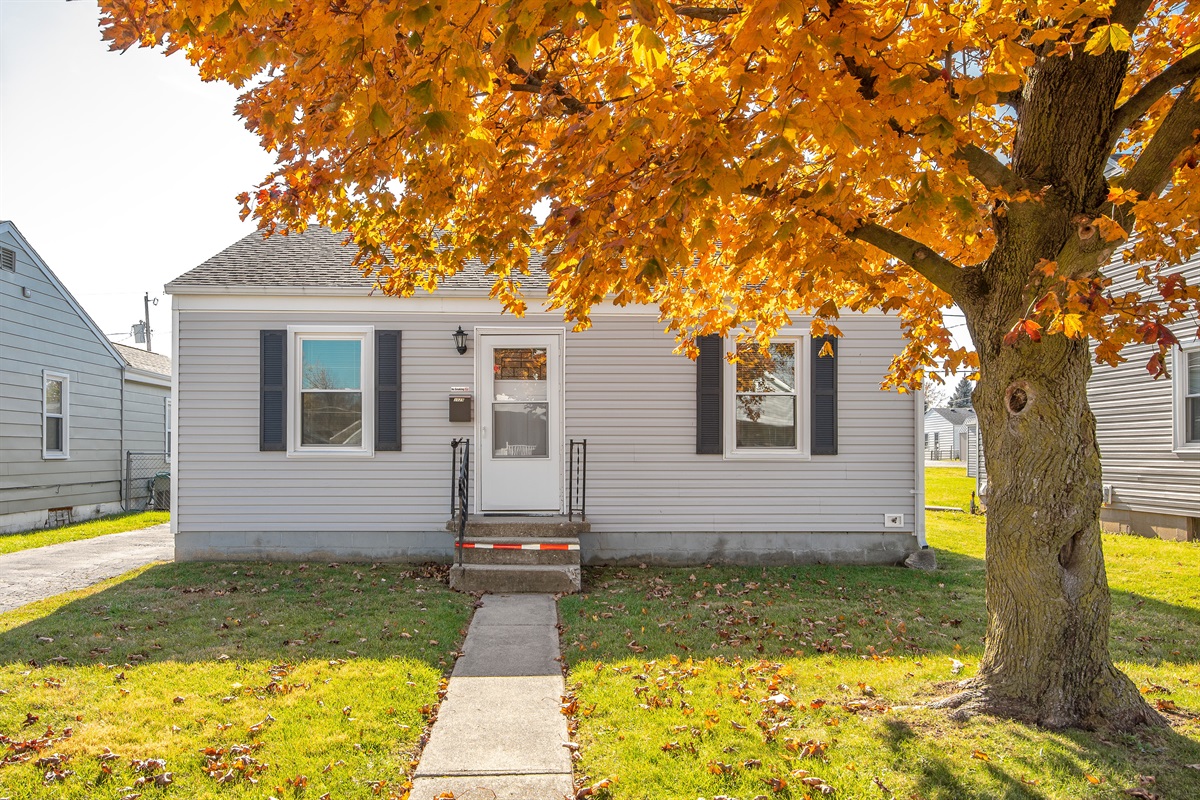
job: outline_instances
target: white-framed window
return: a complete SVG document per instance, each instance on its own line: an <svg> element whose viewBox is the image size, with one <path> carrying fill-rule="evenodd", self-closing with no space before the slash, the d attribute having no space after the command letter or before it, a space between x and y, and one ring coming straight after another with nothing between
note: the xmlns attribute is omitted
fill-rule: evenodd
<svg viewBox="0 0 1200 800"><path fill-rule="evenodd" d="M172 452L173 441L172 418L172 398L164 398L164 420L165 437L164 439L165 451L169 459Z"/></svg>
<svg viewBox="0 0 1200 800"><path fill-rule="evenodd" d="M289 378L288 455L374 455L374 384L373 328L368 326L315 326L311 327L289 327Z"/></svg>
<svg viewBox="0 0 1200 800"><path fill-rule="evenodd" d="M802 335L781 335L774 337L766 352L761 351L755 342L730 343L727 348L736 348L737 362L726 364L725 456L729 458L807 458L809 454L807 429L808 409L807 359L808 339Z"/></svg>
<svg viewBox="0 0 1200 800"><path fill-rule="evenodd" d="M1174 429L1175 449L1177 453L1200 456L1200 342L1196 342L1176 351L1173 375L1174 389Z"/></svg>
<svg viewBox="0 0 1200 800"><path fill-rule="evenodd" d="M46 370L43 373L43 459L69 459L69 375Z"/></svg>

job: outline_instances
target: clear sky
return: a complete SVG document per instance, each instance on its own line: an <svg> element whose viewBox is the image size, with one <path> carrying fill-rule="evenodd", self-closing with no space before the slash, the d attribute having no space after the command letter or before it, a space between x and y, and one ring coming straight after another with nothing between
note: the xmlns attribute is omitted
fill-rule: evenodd
<svg viewBox="0 0 1200 800"><path fill-rule="evenodd" d="M232 111L237 92L230 86L203 83L182 54L166 58L158 51L109 52L99 35L97 6L88 0L0 0L0 219L11 220L105 332L131 346L130 327L143 317L143 296L148 290L160 303L151 309L154 351L170 354L170 298L162 294L164 284L255 229L253 223L239 221L236 194L253 187L269 173L273 162Z"/></svg>

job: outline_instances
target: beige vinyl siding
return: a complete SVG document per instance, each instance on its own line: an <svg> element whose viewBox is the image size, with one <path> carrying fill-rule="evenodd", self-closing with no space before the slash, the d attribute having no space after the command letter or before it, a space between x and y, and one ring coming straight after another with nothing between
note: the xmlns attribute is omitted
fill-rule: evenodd
<svg viewBox="0 0 1200 800"><path fill-rule="evenodd" d="M333 314L196 311L180 309L175 357L178 414L175 512L179 533L224 532L437 531L449 517L450 439L475 434L473 425L446 421L450 386L474 385L475 337L466 356L455 353L450 334L457 326L563 327L556 317L532 313L523 320L484 314L375 313ZM588 518L596 532L846 531L883 532L884 513L905 513L905 527L887 532L912 531L915 481L913 396L881 392L878 385L901 341L896 321L882 316L844 318L839 323L847 336L839 345L839 456L814 456L811 461L736 461L695 454L695 363L672 353L674 342L651 316L598 316L593 330L565 336L565 438L588 439ZM259 330L311 324L355 324L402 330L402 452L377 452L373 458L288 458L281 452L259 452Z"/></svg>
<svg viewBox="0 0 1200 800"><path fill-rule="evenodd" d="M67 506L83 507L119 501L121 432L121 366L107 346L71 304L7 225L0 227L0 245L16 252L16 272L0 271L0 421L0 516ZM42 374L44 369L69 375L68 429L70 459L50 460L42 458ZM31 297L23 297L22 288L29 289Z"/></svg>
<svg viewBox="0 0 1200 800"><path fill-rule="evenodd" d="M1121 354L1128 360L1115 368L1096 364L1088 386L1088 399L1097 422L1097 433L1102 459L1103 481L1113 487L1113 510L1200 517L1200 457L1173 453L1173 380L1183 380L1185 376L1172 374L1170 379L1153 379L1144 367L1155 349L1150 346L1139 345L1126 348ZM1119 264L1109 269L1115 283L1114 291L1123 292L1140 288L1133 277L1137 265ZM1174 325L1173 330L1184 344L1196 344L1195 320ZM1200 283L1200 257L1178 268L1192 285Z"/></svg>

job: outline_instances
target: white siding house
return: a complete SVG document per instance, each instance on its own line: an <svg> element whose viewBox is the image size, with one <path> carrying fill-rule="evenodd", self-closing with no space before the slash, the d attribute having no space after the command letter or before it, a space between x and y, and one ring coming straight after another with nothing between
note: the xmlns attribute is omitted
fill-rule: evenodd
<svg viewBox="0 0 1200 800"><path fill-rule="evenodd" d="M1114 368L1096 365L1088 387L1088 399L1096 419L1105 488L1105 504L1100 515L1103 527L1110 532L1124 532L1180 540L1200 539L1200 344L1194 318L1172 327L1183 347L1172 353L1170 378L1153 379L1144 367L1154 349L1149 345L1130 346L1122 354L1128 360ZM1110 273L1114 278L1114 292L1144 290L1134 277L1137 265L1115 264ZM1192 286L1200 283L1200 257L1178 268Z"/></svg>
<svg viewBox="0 0 1200 800"><path fill-rule="evenodd" d="M924 445L925 459L933 461L955 461L966 460L967 438L966 440L967 423L975 418L974 409L942 408L931 408L925 413L924 424Z"/></svg>
<svg viewBox="0 0 1200 800"><path fill-rule="evenodd" d="M734 366L723 359L732 342L706 339L698 363L677 354L653 308L597 308L592 330L572 333L555 314L532 309L522 320L501 314L487 295L491 282L479 264L471 264L433 293L404 299L383 297L357 271L341 236L313 226L304 234L263 238L255 233L167 285L173 298L177 445L173 475L175 551L179 559L239 558L452 559L451 440L469 439L471 518L567 514L585 473L568 455L571 441L586 440L586 527L578 538L583 563L635 561L686 564L710 561L896 563L924 544L920 395L880 392L879 382L902 341L898 323L885 315L843 316L835 357L819 359L805 320L779 335L767 364ZM472 397L474 413L452 422L451 395ZM536 272L523 281L531 296L545 289L545 274ZM465 354L458 353L453 333L465 333Z"/></svg>
<svg viewBox="0 0 1200 800"><path fill-rule="evenodd" d="M169 392L169 360L157 355L167 366L168 376L156 376L133 367L81 307L11 221L0 221L0 486L0 533L23 530L120 511L123 506L125 450L137 437L140 426L155 425L148 417L137 421L134 407L144 381L155 381L157 426L165 425L165 397Z"/></svg>

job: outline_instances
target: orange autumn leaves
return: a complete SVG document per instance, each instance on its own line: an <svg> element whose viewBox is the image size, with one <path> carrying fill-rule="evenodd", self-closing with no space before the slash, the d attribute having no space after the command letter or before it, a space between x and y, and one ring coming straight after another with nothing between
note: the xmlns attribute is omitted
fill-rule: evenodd
<svg viewBox="0 0 1200 800"><path fill-rule="evenodd" d="M378 0L102 0L104 35L116 49L140 45L185 51L205 79L229 81L243 90L236 111L279 159L276 171L242 198L243 210L269 230L303 229L312 219L350 233L362 263L391 294L433 289L468 258L491 264L494 296L517 314L527 307L522 288L533 251L546 255L553 307L584 329L594 304L654 303L688 350L695 335L744 326L765 338L799 312L832 322L839 308L897 313L910 343L892 365L891 384L916 386L932 368L974 366L974 355L956 344L941 315L952 297L898 258L850 235L866 222L903 234L959 265L982 263L996 245L996 218L1015 202L1037 203L1037 190L983 184L959 155L974 146L1007 162L1019 119L1007 104L1040 59L1129 53L1125 98L1200 45L1200 1L1156 0L1143 24L1129 31L1104 0L868 0L801 3L782 0L678 6L659 0L606 3L584 0L389 2ZM1030 275L1030 306L1020 330L1093 336L1102 360L1114 361L1146 321L1169 324L1198 301L1187 286L1157 280L1200 247L1195 166L1183 160L1167 190L1154 197L1113 197L1136 211L1136 231L1098 220L1099 236L1129 244L1130 257L1155 260L1147 285L1168 295L1137 304L1111 294L1101 274ZM1171 106L1165 97L1113 144L1128 170ZM1058 306L1031 306L1052 292ZM539 226L535 206L550 212Z"/></svg>

